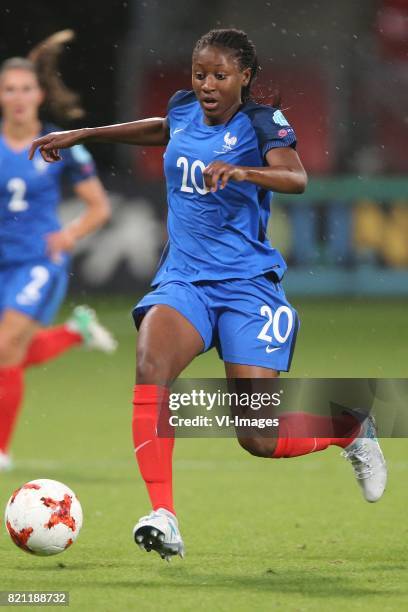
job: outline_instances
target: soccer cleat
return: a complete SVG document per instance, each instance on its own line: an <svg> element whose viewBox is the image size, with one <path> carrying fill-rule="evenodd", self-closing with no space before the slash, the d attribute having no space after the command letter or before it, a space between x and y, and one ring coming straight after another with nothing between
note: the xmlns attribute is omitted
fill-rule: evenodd
<svg viewBox="0 0 408 612"><path fill-rule="evenodd" d="M7 454L1 451L0 452L0 472L4 472L9 471L13 468L13 463L11 457Z"/></svg>
<svg viewBox="0 0 408 612"><path fill-rule="evenodd" d="M347 446L341 454L352 464L357 481L362 490L364 498L369 502L376 502L382 497L387 483L387 472L386 463L376 435L377 431L375 421L372 416L367 416L362 424L359 437L355 438L351 444Z"/></svg>
<svg viewBox="0 0 408 612"><path fill-rule="evenodd" d="M170 561L172 556L179 555L182 559L184 556L184 544L179 531L177 517L163 507L153 511L147 516L142 517L134 527L133 534L135 542L141 549L145 549L148 552L154 550L165 560Z"/></svg>
<svg viewBox="0 0 408 612"><path fill-rule="evenodd" d="M81 305L74 308L73 313L66 323L69 329L78 333L82 336L86 348L100 350L107 353L113 353L116 349L118 344L109 331L99 323L97 316L94 310L85 305Z"/></svg>

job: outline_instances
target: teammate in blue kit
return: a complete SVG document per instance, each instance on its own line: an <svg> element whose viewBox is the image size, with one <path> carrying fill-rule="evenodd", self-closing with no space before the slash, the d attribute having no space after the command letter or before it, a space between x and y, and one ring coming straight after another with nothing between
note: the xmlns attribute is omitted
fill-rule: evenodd
<svg viewBox="0 0 408 612"><path fill-rule="evenodd" d="M106 194L96 174L94 163L89 153L81 145L65 152L61 165L49 166L38 153L31 163L28 158L28 147L34 137L56 128L49 124L43 124L39 118L39 107L45 102L66 116L78 111L73 94L64 88L55 76L47 78L43 75L63 44L73 33L65 31L56 34L33 50L33 59L13 58L7 60L0 66L0 103L2 119L0 129L0 471L11 467L9 447L23 393L23 374L26 367L41 363L84 341L95 348L112 351L115 344L111 336L97 321L94 313L86 307L78 307L67 324L41 330L40 326L49 325L65 295L68 279L70 253L79 239L100 227L108 219L110 209ZM57 216L57 208L60 201L61 178L64 174L86 206L86 212L62 229Z"/></svg>
<svg viewBox="0 0 408 612"><path fill-rule="evenodd" d="M169 206L168 225L169 241L152 284L154 289L137 304L133 314L138 328L136 385L134 393L133 434L136 457L152 502L153 512L139 520L134 529L135 542L147 551L156 550L163 559L183 554L184 548L173 505L172 482L172 455L174 439L170 430L167 437L158 437L157 430L159 413L168 409L169 385L197 355L214 346L224 361L227 378L272 378L289 369L298 327L297 313L288 302L280 284L286 265L280 254L269 244L266 233L271 192L302 193L308 180L296 150L296 135L279 108L256 104L250 97L251 85L259 68L255 48L244 32L230 29L210 31L197 42L192 57L192 91L178 91L170 100L166 117L47 135L33 142L31 155L39 148L45 160L52 162L60 159L59 151L80 142L119 142L142 145L167 145L164 161ZM278 439L255 437L239 439L240 444L253 455L273 458L297 456L324 449L333 444L343 447L347 458L352 461L356 476L368 501L375 501L381 497L386 483L386 468L371 418L362 422L350 415L344 420L342 435L316 439L315 415L292 413L280 418Z"/></svg>

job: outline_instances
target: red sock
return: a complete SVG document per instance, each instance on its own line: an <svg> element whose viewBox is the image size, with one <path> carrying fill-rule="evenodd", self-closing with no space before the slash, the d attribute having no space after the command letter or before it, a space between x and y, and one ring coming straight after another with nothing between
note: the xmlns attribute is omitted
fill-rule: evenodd
<svg viewBox="0 0 408 612"><path fill-rule="evenodd" d="M0 451L7 453L19 410L22 402L23 392L23 371L21 367L7 367L5 368L0 368Z"/></svg>
<svg viewBox="0 0 408 612"><path fill-rule="evenodd" d="M168 433L169 437L158 437L157 430L159 423L159 417L162 424L168 423L168 410L169 392L167 388L155 385L135 385L134 390L133 406L134 406L132 427L135 452L141 474L145 482L151 501L153 509L164 508L175 514L173 502L172 479L172 456L174 444L174 435L171 428L161 426L162 433Z"/></svg>
<svg viewBox="0 0 408 612"><path fill-rule="evenodd" d="M349 414L338 417L325 417L302 412L293 412L279 416L279 436L273 456L275 458L299 456L326 449L329 445L336 445L344 448L350 444L359 433L361 425L359 421Z"/></svg>
<svg viewBox="0 0 408 612"><path fill-rule="evenodd" d="M34 336L29 346L22 367L26 367L43 363L56 357L73 346L82 343L83 339L79 333L72 331L65 325L61 325L38 331Z"/></svg>

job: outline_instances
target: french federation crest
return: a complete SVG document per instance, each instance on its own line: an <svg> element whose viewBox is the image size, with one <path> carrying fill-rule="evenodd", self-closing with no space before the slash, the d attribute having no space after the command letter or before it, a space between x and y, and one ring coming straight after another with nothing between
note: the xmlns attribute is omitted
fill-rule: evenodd
<svg viewBox="0 0 408 612"><path fill-rule="evenodd" d="M231 150L232 147L236 145L237 141L237 137L236 136L232 136L231 137L230 132L227 132L224 137L224 142L225 144L223 146L224 148L228 148L228 150Z"/></svg>
<svg viewBox="0 0 408 612"><path fill-rule="evenodd" d="M231 136L231 133L228 131L224 136L224 143L222 146L222 151L213 151L216 153L226 153L232 150L232 149L237 143L237 137L235 136Z"/></svg>

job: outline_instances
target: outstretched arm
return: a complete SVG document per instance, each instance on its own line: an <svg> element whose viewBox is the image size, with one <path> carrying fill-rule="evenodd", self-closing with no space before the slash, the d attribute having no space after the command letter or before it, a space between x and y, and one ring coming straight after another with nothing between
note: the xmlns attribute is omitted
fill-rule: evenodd
<svg viewBox="0 0 408 612"><path fill-rule="evenodd" d="M169 131L166 118L151 118L138 121L113 125L50 133L33 141L29 153L29 159L32 159L36 150L39 149L44 160L48 162L55 162L60 160L59 149L63 149L71 147L77 144L92 142L117 143L141 145L144 146L164 146L168 143L169 137Z"/></svg>

